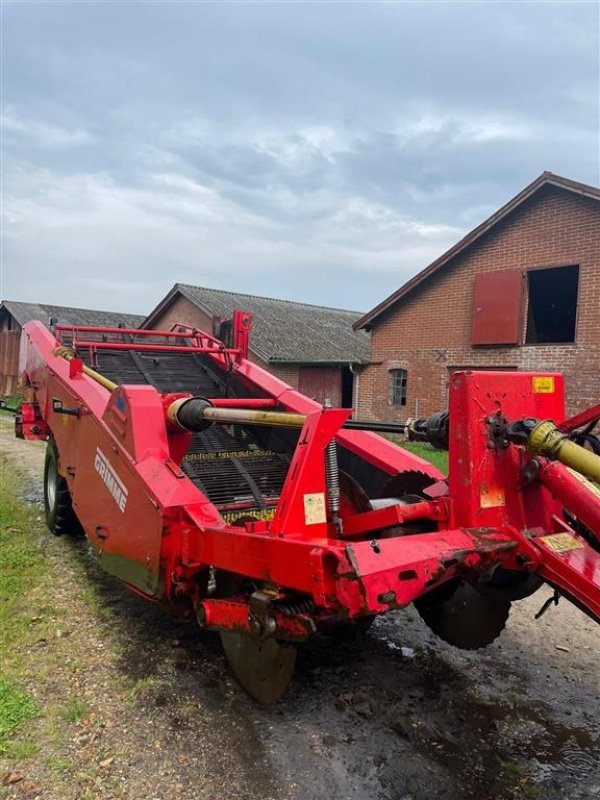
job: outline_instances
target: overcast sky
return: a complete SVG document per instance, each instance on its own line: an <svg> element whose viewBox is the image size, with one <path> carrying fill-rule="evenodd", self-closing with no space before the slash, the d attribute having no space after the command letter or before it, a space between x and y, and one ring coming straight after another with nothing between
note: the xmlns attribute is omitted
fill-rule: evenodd
<svg viewBox="0 0 600 800"><path fill-rule="evenodd" d="M5 2L3 8L3 298L147 313L177 281L362 310L371 308L546 169L586 183L599 184L599 5L595 3L347 3Z"/></svg>

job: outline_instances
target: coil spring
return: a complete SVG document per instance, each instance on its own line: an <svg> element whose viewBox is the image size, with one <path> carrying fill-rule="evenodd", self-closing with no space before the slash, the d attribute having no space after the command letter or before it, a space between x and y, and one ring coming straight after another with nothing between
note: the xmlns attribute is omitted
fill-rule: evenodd
<svg viewBox="0 0 600 800"><path fill-rule="evenodd" d="M315 605L311 598L295 598L278 602L276 608L283 614L287 616L292 616L300 614L311 614L315 609Z"/></svg>
<svg viewBox="0 0 600 800"><path fill-rule="evenodd" d="M340 496L339 473L337 454L337 447L334 439L327 446L325 453L326 475L326 479L328 492L329 508L334 513L340 511Z"/></svg>
<svg viewBox="0 0 600 800"><path fill-rule="evenodd" d="M334 438L330 441L325 450L325 468L329 510L336 516L340 509L340 494L339 471L337 452L337 446ZM322 407L327 408L331 408L331 403L327 397Z"/></svg>

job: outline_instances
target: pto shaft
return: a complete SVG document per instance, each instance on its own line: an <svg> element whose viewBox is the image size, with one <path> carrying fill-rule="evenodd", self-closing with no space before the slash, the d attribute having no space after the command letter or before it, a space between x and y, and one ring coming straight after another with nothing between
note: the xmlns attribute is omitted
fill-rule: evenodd
<svg viewBox="0 0 600 800"><path fill-rule="evenodd" d="M305 415L293 413L272 411L266 411L258 409L216 408L207 400L203 398L180 398L169 405L166 412L167 420L172 428L185 430L193 432L205 430L211 423L232 424L245 424L284 427L302 427L306 419Z"/></svg>
<svg viewBox="0 0 600 800"><path fill-rule="evenodd" d="M527 444L528 451L534 455L542 455L558 461L583 475L596 483L600 484L600 456L584 448L567 438L565 434L561 433L551 421L545 421L537 424L530 432Z"/></svg>

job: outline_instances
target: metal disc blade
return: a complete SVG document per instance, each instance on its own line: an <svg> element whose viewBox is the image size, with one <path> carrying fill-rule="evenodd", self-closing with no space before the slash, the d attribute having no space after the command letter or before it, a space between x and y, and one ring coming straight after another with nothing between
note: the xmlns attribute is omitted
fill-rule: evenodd
<svg viewBox="0 0 600 800"><path fill-rule="evenodd" d="M510 611L510 602L501 600L479 593L467 583L458 584L454 581L445 584L416 600L415 607L424 621L435 634L453 646L463 649L471 650L483 648L492 643L500 634L504 628Z"/></svg>
<svg viewBox="0 0 600 800"><path fill-rule="evenodd" d="M293 675L296 658L296 649L294 645L281 643L272 638L260 640L243 633L233 632L220 632L221 639L226 657L235 676L246 692L259 702L266 705L277 702L282 696Z"/></svg>

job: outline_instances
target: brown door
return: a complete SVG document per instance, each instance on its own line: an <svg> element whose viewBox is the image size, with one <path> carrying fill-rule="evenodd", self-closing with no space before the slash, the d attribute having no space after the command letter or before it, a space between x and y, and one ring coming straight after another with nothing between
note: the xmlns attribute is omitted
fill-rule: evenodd
<svg viewBox="0 0 600 800"><path fill-rule="evenodd" d="M341 406L342 398L342 380L341 369L338 367L300 367L299 372L299 381L298 385L299 391L305 395L322 403L328 398L333 406L337 407Z"/></svg>

